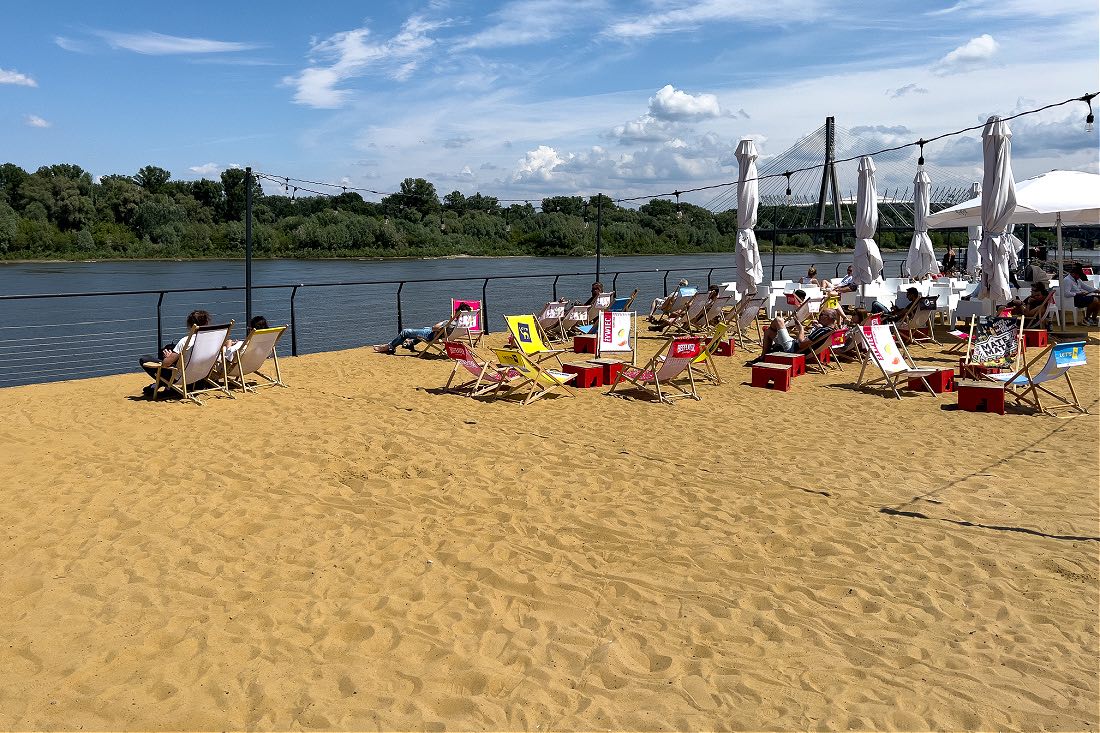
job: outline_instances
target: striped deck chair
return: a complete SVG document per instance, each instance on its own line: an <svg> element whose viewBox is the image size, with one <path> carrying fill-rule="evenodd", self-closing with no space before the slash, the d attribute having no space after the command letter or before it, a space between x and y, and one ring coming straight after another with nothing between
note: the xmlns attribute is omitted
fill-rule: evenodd
<svg viewBox="0 0 1100 733"><path fill-rule="evenodd" d="M728 327L725 323L719 323L715 327L711 338L703 348L701 353L691 363L689 367L699 379L721 386L722 382L714 358L714 354L722 343L727 339Z"/></svg>
<svg viewBox="0 0 1100 733"><path fill-rule="evenodd" d="M733 299L733 295L721 295L709 301L705 309L701 320L698 325L703 329L708 330L712 329L723 322L726 308L730 306Z"/></svg>
<svg viewBox="0 0 1100 733"><path fill-rule="evenodd" d="M449 333L445 334L445 341L447 336L452 340L463 339L472 346L476 346L483 332L481 325L481 309L471 309L473 310L459 312L451 324Z"/></svg>
<svg viewBox="0 0 1100 733"><path fill-rule="evenodd" d="M288 387L281 379L281 372L276 347L278 342L287 330L288 325L250 331L239 347L227 351L225 362L226 366L225 380L228 385L239 387L243 392L256 392L259 387L272 386ZM265 375L260 370L269 358L273 360L275 378ZM259 378L252 385L248 384L247 379L251 374Z"/></svg>
<svg viewBox="0 0 1100 733"><path fill-rule="evenodd" d="M612 302L608 310L612 312L627 312L637 296L638 291L636 288L629 297L615 298ZM588 324L580 325L576 326L576 330L584 334L590 334L594 332L597 324L593 322Z"/></svg>
<svg viewBox="0 0 1100 733"><path fill-rule="evenodd" d="M568 384L577 376L554 369L546 369L527 357L521 350L503 348L493 350L502 369L515 373L515 377L509 381L507 390L500 393L503 397L520 391L529 386L522 404L526 405L561 389L566 396L575 396Z"/></svg>
<svg viewBox="0 0 1100 733"><path fill-rule="evenodd" d="M559 355L567 350L563 349L555 349L550 347L546 338L533 315L521 315L517 316L505 316L507 327L511 335L512 345L519 349L524 355L531 358L537 363L553 358L558 362L558 367L562 366Z"/></svg>
<svg viewBox="0 0 1100 733"><path fill-rule="evenodd" d="M1003 383L1015 402L1033 408L1043 414L1054 416L1057 410L1067 409L1086 414L1088 410L1081 406L1069 376L1069 370L1074 367L1086 365L1085 341L1073 341L1049 346L1015 372L1010 374L985 374L983 378ZM1043 385L1062 378L1064 378L1070 394L1070 400ZM1055 405L1043 405L1040 392L1057 401ZM1033 367L1045 358L1039 373L1033 373Z"/></svg>
<svg viewBox="0 0 1100 733"><path fill-rule="evenodd" d="M834 330L818 344L814 344L805 352L806 356L807 367L816 371L821 374L826 374L830 368L842 371L838 358L830 358L828 365L823 361L824 351L829 350L831 356L831 349L845 345L847 329L839 328Z"/></svg>
<svg viewBox="0 0 1100 733"><path fill-rule="evenodd" d="M576 305L569 308L561 322L561 331L566 337L575 331L581 331L581 329L590 325L591 317L589 306L580 305Z"/></svg>
<svg viewBox="0 0 1100 733"><path fill-rule="evenodd" d="M510 369L499 369L493 365L480 359L472 347L462 341L446 341L444 345L446 355L455 362L454 367L442 390L454 392L463 392L472 397L482 396L501 389L519 377L518 373ZM452 386L461 368L473 375L473 379Z"/></svg>
<svg viewBox="0 0 1100 733"><path fill-rule="evenodd" d="M690 365L702 352L701 339L693 337L679 337L669 339L658 351L644 367L631 366L623 368L608 394L623 397L627 395L617 391L621 384L625 390L638 390L656 397L659 402L671 404L673 400L683 398L700 399L696 391L695 379ZM687 372L687 386L676 382Z"/></svg>
<svg viewBox="0 0 1100 733"><path fill-rule="evenodd" d="M545 304L542 310L536 319L545 334L550 341L563 341L567 338L562 328L562 322L565 316L568 305L567 301L552 301Z"/></svg>
<svg viewBox="0 0 1100 733"><path fill-rule="evenodd" d="M860 333L869 358L864 362L856 382L856 386L889 388L896 398L900 400L899 386L906 385L909 378L920 379L927 393L934 397L934 393L927 381L927 377L937 370L932 367L919 367L913 364L912 359L894 325L883 325L861 326ZM880 377L863 381L869 361L880 371Z"/></svg>
<svg viewBox="0 0 1100 733"><path fill-rule="evenodd" d="M696 328L696 324L702 319L708 305L709 293L697 293L680 313L671 316L666 323L664 330L674 329L681 332L690 333Z"/></svg>
<svg viewBox="0 0 1100 733"><path fill-rule="evenodd" d="M897 331L907 344L918 344L931 343L939 345L934 333L933 322L933 317L937 310L938 296L923 296L907 310L907 315L897 322Z"/></svg>
<svg viewBox="0 0 1100 733"><path fill-rule="evenodd" d="M811 320L813 316L820 312L822 305L824 301L824 297L809 297L804 301L799 301L796 295L792 293L788 293L786 297L788 304L793 308L793 320L804 324Z"/></svg>
<svg viewBox="0 0 1100 733"><path fill-rule="evenodd" d="M727 323L731 325L732 335L738 347L747 350L760 349L762 342L762 335L758 320L760 311L766 301L765 297L759 296L746 296L738 304L729 315ZM755 329L755 336L751 333Z"/></svg>
<svg viewBox="0 0 1100 733"><path fill-rule="evenodd" d="M652 323L662 323L667 321L682 314L687 307L689 303L698 293L697 289L693 287L681 287L675 294L667 296L664 302L660 305L658 313L654 316L649 316Z"/></svg>
<svg viewBox="0 0 1100 733"><path fill-rule="evenodd" d="M197 395L216 391L232 398L226 382L218 377L226 373L224 349L234 322L230 320L229 324L201 326L194 326L185 338L181 353L172 367L158 367L155 376L153 400L159 396L161 386L179 394L185 399L201 405ZM198 387L199 383L210 380L212 386Z"/></svg>

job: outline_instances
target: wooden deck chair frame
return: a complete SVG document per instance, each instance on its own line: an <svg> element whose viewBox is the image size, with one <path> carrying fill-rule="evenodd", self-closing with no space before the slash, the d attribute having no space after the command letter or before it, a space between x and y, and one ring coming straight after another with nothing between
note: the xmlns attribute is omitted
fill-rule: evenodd
<svg viewBox="0 0 1100 733"><path fill-rule="evenodd" d="M546 303L536 319L547 338L551 342L562 342L568 338L562 328L562 324L569 307L568 301L557 300Z"/></svg>
<svg viewBox="0 0 1100 733"><path fill-rule="evenodd" d="M281 371L276 348L279 341L288 329L288 325L284 325L265 329L254 329L250 331L240 346L234 353L233 361L226 360L226 381L229 386L237 386L244 392L257 392L259 388L274 386L288 387L281 379ZM255 368L245 371L245 361L251 361L251 351L254 338L261 338L271 334L276 334L270 345L270 350L258 364ZM258 369L267 361L268 355L274 362L275 378L269 377ZM252 385L248 384L246 377L253 374L263 380Z"/></svg>
<svg viewBox="0 0 1100 733"><path fill-rule="evenodd" d="M579 305L574 305L567 308L565 317L561 320L561 330L564 337L567 339L572 332L590 323L591 319L591 312L589 306Z"/></svg>
<svg viewBox="0 0 1100 733"><path fill-rule="evenodd" d="M861 327L860 332L868 355L861 368L856 385L864 388L880 386L891 390L896 398L900 400L899 385L911 378L919 378L928 394L936 397L926 378L936 371L932 368L916 367L894 324ZM868 335L868 329L885 329L881 331L870 331L871 336L878 334L887 336L903 359L904 369L889 372L882 366L881 359L875 357L876 349ZM864 381L868 363L873 363L879 372L880 377ZM891 344L882 343L883 348L888 348ZM889 354L883 354L884 359Z"/></svg>
<svg viewBox="0 0 1100 733"><path fill-rule="evenodd" d="M558 390L563 390L565 395L571 397L576 396L569 384L577 375L544 368L517 349L503 348L493 349L501 368L510 369L516 373L516 377L498 392L502 397L521 392L529 386L521 404L527 405Z"/></svg>
<svg viewBox="0 0 1100 733"><path fill-rule="evenodd" d="M482 332L480 324L481 313L480 309L472 309L462 312L454 318L448 332L444 333L443 341L464 339L472 347L479 343Z"/></svg>
<svg viewBox="0 0 1100 733"><path fill-rule="evenodd" d="M697 292L689 301L683 311L669 319L663 328L666 333L671 329L685 333L691 333L694 329L696 323L705 313L708 304L709 292Z"/></svg>
<svg viewBox="0 0 1100 733"><path fill-rule="evenodd" d="M684 398L699 400L691 364L702 352L702 346L699 337L680 337L669 338L643 367L624 367L607 394L622 397L628 396L616 390L625 382L632 388L656 396L659 402L671 404L673 400ZM687 376L688 389L676 382L685 372ZM689 353L678 356L686 348ZM674 395L669 389L677 391Z"/></svg>
<svg viewBox="0 0 1100 733"><path fill-rule="evenodd" d="M422 341L423 349L416 355L423 358L431 356L445 356L445 350L443 344L448 339L457 317L452 311L452 314L441 329L434 331L429 338Z"/></svg>
<svg viewBox="0 0 1100 733"><path fill-rule="evenodd" d="M513 346L535 362L539 363L552 358L558 362L559 367L563 366L559 355L568 350L550 348L548 339L538 324L537 319L532 315L521 315L517 316L505 316L506 327L511 335ZM522 339L524 326L530 330L526 337Z"/></svg>
<svg viewBox="0 0 1100 733"><path fill-rule="evenodd" d="M662 303L658 310L658 314L650 318L650 322L667 322L671 319L680 315L695 296L699 294L697 288L689 295L680 294L678 290L674 295L666 296L666 300L671 297L671 301L666 304Z"/></svg>
<svg viewBox="0 0 1100 733"><path fill-rule="evenodd" d="M1013 369L1017 368L1024 358L1025 344L1023 333L1024 329L1024 316L1014 317L1018 321L1018 325L1015 330L1017 348L1015 358L1012 364L1000 366L1001 369ZM965 351L962 361L966 364L971 364L971 356L975 338L974 332L981 317L976 316L972 316L969 332L965 344ZM988 363L983 366L993 366ZM1004 318L1004 316L997 316L997 318Z"/></svg>
<svg viewBox="0 0 1100 733"><path fill-rule="evenodd" d="M1085 366L1085 341L1076 341L1051 344L1030 360L1025 361L1019 370L1011 374L983 374L984 379L1001 383L1005 385L1007 395L1011 395L1015 403L1028 406L1045 415L1056 416L1056 410L1072 410L1086 415L1089 411L1081 405L1070 378L1069 373L1073 366ZM1067 399L1044 386L1046 382L1051 382L1064 377L1072 399ZM1059 365L1059 353L1070 352L1072 363ZM1040 393L1044 394L1058 402L1044 405ZM1043 360L1043 365L1037 374L1032 374L1032 367ZM1079 353L1081 357L1079 362L1076 357Z"/></svg>
<svg viewBox="0 0 1100 733"><path fill-rule="evenodd" d="M717 323L708 343L703 348L702 353L691 362L689 368L695 371L699 379L721 386L722 382L713 354L727 337L729 329L725 323Z"/></svg>
<svg viewBox="0 0 1100 733"><path fill-rule="evenodd" d="M629 316L630 330L628 335L630 359L630 365L636 365L637 353L637 313L631 312L601 311L597 317L593 331L596 338L596 351L595 358L591 359L589 363L602 364L609 364L624 363L621 359L604 358L604 354L623 354L628 350L616 350L604 351L603 347L604 341L599 330L603 323L606 313L613 321L616 314L624 314Z"/></svg>
<svg viewBox="0 0 1100 733"><path fill-rule="evenodd" d="M935 296L923 296L916 301L916 307L911 310L906 318L901 319L897 322L899 334L907 335L907 343L911 344L922 345L926 343L940 344L934 334L934 320L933 316L937 313ZM926 330L928 335L924 336L919 335L919 330ZM931 308L927 307L931 300Z"/></svg>
<svg viewBox="0 0 1100 733"><path fill-rule="evenodd" d="M843 371L838 358L832 357L827 365L822 359L824 351L838 345L838 338L843 343L847 329L842 327L833 329L827 337L822 340L821 344L815 347L807 349L806 354L807 367L816 371L821 374L827 374L830 368L839 371Z"/></svg>
<svg viewBox="0 0 1100 733"><path fill-rule="evenodd" d="M446 355L454 361L454 367L442 389L446 392L464 393L471 397L483 396L504 388L519 375L509 370L501 370L489 362L483 360L478 356L473 347L461 341L446 341L444 345ZM474 378L452 386L461 369L466 369Z"/></svg>
<svg viewBox="0 0 1100 733"><path fill-rule="evenodd" d="M759 313L765 302L765 298L757 296L746 296L738 304L731 313L727 321L732 327L732 335L738 347L744 350L752 350L762 348L762 334L759 323ZM746 331L754 325L756 330L756 335L754 341Z"/></svg>
<svg viewBox="0 0 1100 733"><path fill-rule="evenodd" d="M224 347L235 321L231 321L227 324L193 326L185 338L181 353L174 364L169 367L158 366L154 379L154 400L158 398L162 386L181 395L185 399L200 405L204 404L197 395L206 393L217 392L233 398L224 376L226 372L225 353ZM217 353L205 370L199 365L191 364L191 375L188 374L188 367L194 353L193 348L200 334L223 331L221 343L218 347ZM212 386L198 389L188 387L205 380L210 381Z"/></svg>

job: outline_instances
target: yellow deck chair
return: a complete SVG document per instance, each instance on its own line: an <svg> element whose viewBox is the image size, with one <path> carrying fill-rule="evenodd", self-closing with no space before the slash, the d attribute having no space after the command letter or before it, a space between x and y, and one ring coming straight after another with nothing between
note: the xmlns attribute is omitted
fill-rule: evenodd
<svg viewBox="0 0 1100 733"><path fill-rule="evenodd" d="M282 381L276 345L289 326L284 326L251 330L238 348L226 351L226 383L248 392L256 392L258 387L273 386L288 386ZM275 375L273 379L259 370L270 357L273 362ZM255 374L258 378L252 386L248 384L246 377Z"/></svg>
<svg viewBox="0 0 1100 733"><path fill-rule="evenodd" d="M549 342L533 315L504 316L514 346L524 354L538 364L553 357L558 363L558 367L562 366L559 355L567 349L554 349L548 346Z"/></svg>
<svg viewBox="0 0 1100 733"><path fill-rule="evenodd" d="M519 350L511 349L493 349L503 371L517 375L500 394L507 395L518 392L529 386L523 401L523 406L560 389L568 396L575 396L568 384L576 375L552 369L544 369Z"/></svg>

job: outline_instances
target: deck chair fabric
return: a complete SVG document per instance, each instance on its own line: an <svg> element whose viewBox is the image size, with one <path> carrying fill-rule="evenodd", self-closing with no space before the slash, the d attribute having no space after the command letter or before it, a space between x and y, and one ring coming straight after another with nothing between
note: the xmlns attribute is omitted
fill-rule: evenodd
<svg viewBox="0 0 1100 733"><path fill-rule="evenodd" d="M670 404L673 400L683 398L700 399L696 391L694 375L690 367L692 363L702 352L701 339L692 337L670 338L650 360L646 365L641 367L633 366L622 369L608 394L619 396L626 396L617 391L621 385L625 389L634 389L656 397L659 402ZM682 376L686 373L687 385L682 384Z"/></svg>
<svg viewBox="0 0 1100 733"><path fill-rule="evenodd" d="M596 320L596 358L590 361L594 363L615 362L604 357L609 354L629 354L631 365L636 363L636 337L635 324L636 314L632 312L601 311Z"/></svg>
<svg viewBox="0 0 1100 733"><path fill-rule="evenodd" d="M709 293L697 293L680 313L670 317L665 326L665 330L673 329L684 332L691 332L705 312L708 305Z"/></svg>
<svg viewBox="0 0 1100 733"><path fill-rule="evenodd" d="M229 385L238 387L245 392L255 392L259 387L272 386L288 386L281 380L281 372L276 348L279 341L288 329L287 325L277 327L251 330L238 347L227 351L225 379ZM273 361L275 377L273 378L260 371L269 358ZM247 379L251 374L259 378L252 386L248 384Z"/></svg>
<svg viewBox="0 0 1100 733"><path fill-rule="evenodd" d="M929 343L940 344L935 337L933 325L933 317L937 310L937 296L926 296L918 299L915 304L911 304L911 309L907 309L907 315L897 322L897 328L900 335L906 339L906 343L918 344Z"/></svg>
<svg viewBox="0 0 1100 733"><path fill-rule="evenodd" d="M825 297L808 297L800 303L794 294L787 294L787 300L790 305L795 306L793 320L801 323L805 323L812 319L814 315L820 312Z"/></svg>
<svg viewBox="0 0 1100 733"><path fill-rule="evenodd" d="M759 313L765 302L765 297L744 297L731 313L729 321L732 327L732 334L737 346L745 350L757 349L761 347L762 341L762 334L759 325ZM755 337L751 332L755 328Z"/></svg>
<svg viewBox="0 0 1100 733"><path fill-rule="evenodd" d="M454 366L448 379L443 388L444 391L463 392L472 397L482 396L501 389L520 376L512 369L499 369L492 364L480 359L472 347L461 341L446 341L444 345L446 355L455 362ZM466 370L473 378L452 386L461 369Z"/></svg>
<svg viewBox="0 0 1100 733"><path fill-rule="evenodd" d="M464 339L472 346L476 346L482 334L480 309L470 309L472 310L459 312L454 318L448 331L443 334L443 341Z"/></svg>
<svg viewBox="0 0 1100 733"><path fill-rule="evenodd" d="M567 338L562 328L562 322L565 317L568 303L564 301L552 301L545 304L540 313L536 318L544 333L552 341L563 341Z"/></svg>
<svg viewBox="0 0 1100 733"><path fill-rule="evenodd" d="M548 339L546 338L533 315L504 316L514 345L526 356L531 358L537 363L553 358L561 365L559 354L563 353L566 349L555 349L548 345Z"/></svg>
<svg viewBox="0 0 1100 733"><path fill-rule="evenodd" d="M481 300L473 300L459 299L451 298L451 312L453 313L457 310L459 306L464 304L470 307L469 313L473 315L468 318L461 319L460 327L465 329L465 333L459 333L455 335L464 336L475 346L480 342L480 339L484 332L482 321L482 313L483 309Z"/></svg>
<svg viewBox="0 0 1100 733"><path fill-rule="evenodd" d="M1014 373L984 374L985 379L1003 383L1015 402L1032 408L1043 414L1055 415L1057 410L1070 410L1085 414L1088 410L1081 406L1068 372L1074 367L1086 365L1085 344L1084 340L1050 345ZM1046 385L1064 378L1070 394L1069 399L1053 391ZM1054 400L1056 404L1043 404L1042 394ZM1041 361L1043 366L1036 373L1033 368Z"/></svg>
<svg viewBox="0 0 1100 733"><path fill-rule="evenodd" d="M719 323L715 327L710 339L703 348L699 356L692 361L689 368L693 370L699 378L719 386L723 384L713 355L721 345L727 339L729 328L725 323Z"/></svg>
<svg viewBox="0 0 1100 733"><path fill-rule="evenodd" d="M882 325L862 326L860 332L869 357L863 364L856 382L856 386L889 388L897 399L901 399L899 385L906 384L910 378L920 379L927 393L934 396L932 389L927 381L927 377L935 372L935 368L927 367L919 367L913 364L912 359L894 325ZM880 374L878 378L863 380L869 364L873 364Z"/></svg>
<svg viewBox="0 0 1100 733"><path fill-rule="evenodd" d="M966 364L1010 370L1015 370L1020 366L1017 362L1021 357L1023 349L1023 339L1024 317L985 316L985 317L973 316L970 328L966 335L965 342L966 349L962 362Z"/></svg>
<svg viewBox="0 0 1100 733"><path fill-rule="evenodd" d="M636 288L629 297L615 298L612 302L608 310L612 312L625 312L629 310L637 295L638 291ZM591 334L595 332L596 327L596 323L590 323L576 326L576 330L584 334Z"/></svg>
<svg viewBox="0 0 1100 733"><path fill-rule="evenodd" d="M816 343L812 343L809 348L805 350L807 368L822 374L827 374L830 368L842 371L839 361L835 358L831 358L827 365L824 359L825 351L842 346L846 343L846 328L835 328L828 334L820 339Z"/></svg>
<svg viewBox="0 0 1100 733"><path fill-rule="evenodd" d="M434 329L429 338L423 340L421 344L423 348L417 355L421 357L436 356L445 356L444 342L450 338L452 333L455 329L458 322L458 316L453 311L452 314L441 328Z"/></svg>
<svg viewBox="0 0 1100 733"><path fill-rule="evenodd" d="M580 305L576 305L571 307L567 310L560 327L563 334L566 337L575 331L583 332L581 329L590 325L591 317L591 313L588 306Z"/></svg>
<svg viewBox="0 0 1100 733"><path fill-rule="evenodd" d="M518 393L527 388L522 404L527 405L550 394L560 391L570 397L575 396L569 384L577 375L542 367L518 349L493 349L502 370L508 370L516 375L508 382L508 389L500 391L502 396Z"/></svg>
<svg viewBox="0 0 1100 733"><path fill-rule="evenodd" d="M224 348L234 322L230 320L228 324L202 326L194 326L183 340L178 359L171 367L158 367L154 379L154 401L159 395L161 386L179 394L185 399L201 405L198 395L216 391L232 397L226 382L222 377L226 372ZM197 386L204 381L209 381L211 386L203 387Z"/></svg>

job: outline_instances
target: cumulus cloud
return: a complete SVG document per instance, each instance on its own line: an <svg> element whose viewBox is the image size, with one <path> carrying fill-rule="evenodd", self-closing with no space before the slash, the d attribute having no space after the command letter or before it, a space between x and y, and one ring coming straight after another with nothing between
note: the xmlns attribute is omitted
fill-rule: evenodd
<svg viewBox="0 0 1100 733"><path fill-rule="evenodd" d="M659 90L649 101L649 114L659 120L697 120L722 116L722 112L717 97L712 94L703 93L695 95L675 89L671 84L667 84Z"/></svg>
<svg viewBox="0 0 1100 733"><path fill-rule="evenodd" d="M645 14L615 22L602 32L605 36L623 40L642 39L664 34L694 30L708 23L735 22L747 21L774 24L787 24L793 22L807 22L820 17L823 13L823 3L819 0L775 0L767 3L753 2L749 0L666 0L662 5L662 11Z"/></svg>
<svg viewBox="0 0 1100 733"><path fill-rule="evenodd" d="M38 128L47 128L51 127L52 123L36 115L27 115L25 118L25 124L31 127Z"/></svg>
<svg viewBox="0 0 1100 733"><path fill-rule="evenodd" d="M225 167L213 162L208 163L189 167L190 171L202 177L212 177L219 174Z"/></svg>
<svg viewBox="0 0 1100 733"><path fill-rule="evenodd" d="M0 67L0 84L8 84L20 86L34 87L38 86L36 81L28 75L12 70L7 70Z"/></svg>
<svg viewBox="0 0 1100 733"><path fill-rule="evenodd" d="M337 108L346 104L351 94L350 90L338 88L340 83L375 71L385 73L391 78L400 81L407 80L423 62L435 41L429 34L445 25L447 21L429 21L419 16L413 16L406 21L398 33L392 38L373 42L369 40L370 30L366 27L340 32L312 44L309 55L312 65L298 73L283 79L284 84L295 88L294 102L316 108Z"/></svg>
<svg viewBox="0 0 1100 733"><path fill-rule="evenodd" d="M154 32L130 33L122 33L107 31L96 31L95 34L105 41L112 48L130 51L147 55L168 55L221 53L251 50L261 47L256 43L221 41L202 38L173 36ZM54 39L63 48L67 47L60 40Z"/></svg>
<svg viewBox="0 0 1100 733"><path fill-rule="evenodd" d="M999 45L991 35L984 34L970 40L947 54L934 64L931 69L933 73L942 76L971 71L986 66L999 50Z"/></svg>
<svg viewBox="0 0 1100 733"><path fill-rule="evenodd" d="M573 155L563 158L554 148L544 145L540 145L535 149L527 152L524 158L517 162L517 166L513 173L512 178L513 182L549 182L553 180L554 169L566 162Z"/></svg>
<svg viewBox="0 0 1100 733"><path fill-rule="evenodd" d="M900 98L912 94L928 94L929 90L914 83L910 83L895 89L886 90L886 95L893 99Z"/></svg>
<svg viewBox="0 0 1100 733"><path fill-rule="evenodd" d="M576 19L579 15L588 17L607 8L605 0L515 0L504 5L489 16L491 25L483 30L457 43L455 48L462 49L493 48L517 46L545 42L576 30Z"/></svg>
<svg viewBox="0 0 1100 733"><path fill-rule="evenodd" d="M657 119L651 115L647 114L636 120L627 122L612 129L609 136L624 145L643 143L660 142L666 140L673 134L674 126L669 122Z"/></svg>

